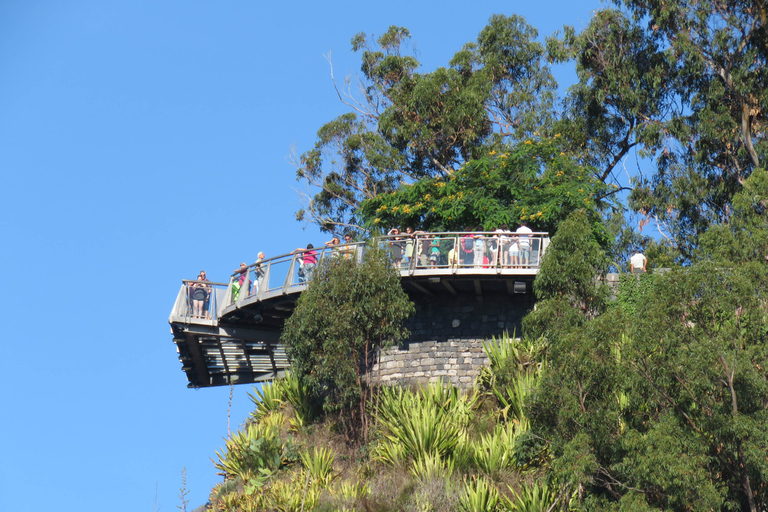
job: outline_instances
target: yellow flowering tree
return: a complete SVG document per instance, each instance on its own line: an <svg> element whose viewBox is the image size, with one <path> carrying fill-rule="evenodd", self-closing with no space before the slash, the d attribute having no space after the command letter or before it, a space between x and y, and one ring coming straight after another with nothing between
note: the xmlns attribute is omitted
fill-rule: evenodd
<svg viewBox="0 0 768 512"><path fill-rule="evenodd" d="M427 178L403 185L391 193L381 194L362 203L359 212L368 226L382 228L394 226L402 227L409 226L431 231L451 231L479 225L488 230L493 230L505 223L510 227L525 219L534 230L554 232L558 224L574 211L580 209L590 212L594 220L599 220L603 214L616 205L614 200L615 188L602 182L592 169L579 164L575 155L568 153L560 137L526 140L503 151L493 151L487 156L469 162L449 176Z"/></svg>

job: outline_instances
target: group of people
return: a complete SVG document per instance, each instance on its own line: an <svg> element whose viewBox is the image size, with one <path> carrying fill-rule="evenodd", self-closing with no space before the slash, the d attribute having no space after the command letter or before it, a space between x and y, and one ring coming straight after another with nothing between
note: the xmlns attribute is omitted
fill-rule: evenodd
<svg viewBox="0 0 768 512"><path fill-rule="evenodd" d="M466 234L462 236L457 247L454 247L447 252L448 266L453 267L461 266L479 268L485 268L498 265L504 268L528 267L531 263L531 255L533 246L532 231L527 225L527 221L521 221L520 227L514 232L509 231L506 225L502 225L490 235L483 234L484 230L482 226L466 230ZM426 267L435 267L441 264L440 237L425 236L424 231L415 231L409 226L403 234L397 227L388 231L390 250L395 268L408 267L415 258L417 266Z"/></svg>
<svg viewBox="0 0 768 512"><path fill-rule="evenodd" d="M388 232L388 236L392 237L389 242L393 261L396 268L407 267L413 259L418 261L418 265L423 267L430 266L434 267L438 265L440 261L440 238L424 236L424 231L414 231L411 227L407 227L405 233L401 233L398 228L393 228Z"/></svg>
<svg viewBox="0 0 768 512"><path fill-rule="evenodd" d="M257 259L254 265L254 281L248 280L248 265L242 261L239 268L233 272L238 275L237 279L232 283L232 295L233 301L237 300L241 292L244 288L248 291L246 296L256 295L265 275L265 271L262 263L265 257L264 251L257 254Z"/></svg>

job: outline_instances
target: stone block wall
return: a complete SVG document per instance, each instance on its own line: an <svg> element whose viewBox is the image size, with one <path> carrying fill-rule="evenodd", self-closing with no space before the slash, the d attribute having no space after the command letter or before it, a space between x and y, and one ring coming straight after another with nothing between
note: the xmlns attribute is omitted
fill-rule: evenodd
<svg viewBox="0 0 768 512"><path fill-rule="evenodd" d="M499 337L506 331L511 335L519 331L522 318L533 306L534 300L531 293L511 295L501 293L479 297L462 294L457 296L447 295L420 299L416 303L416 312L407 324L411 337L399 346L390 349L381 355L380 365L374 365L373 376L384 384L394 384L409 385L436 381L441 379L461 388L470 388L481 368L489 364L481 343L493 336Z"/></svg>
<svg viewBox="0 0 768 512"><path fill-rule="evenodd" d="M435 341L414 342L398 347L394 347L382 355L380 366L374 366L373 374L375 379L380 377L382 384L414 385L418 383L435 382L440 379L447 381L459 388L469 388L483 366L489 364L482 347L482 340L450 340L441 342Z"/></svg>

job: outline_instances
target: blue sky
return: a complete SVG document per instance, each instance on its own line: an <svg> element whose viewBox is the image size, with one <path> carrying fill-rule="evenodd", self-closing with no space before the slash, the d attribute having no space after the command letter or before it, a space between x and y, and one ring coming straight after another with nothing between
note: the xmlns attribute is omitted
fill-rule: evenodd
<svg viewBox="0 0 768 512"><path fill-rule="evenodd" d="M474 40L492 14L522 14L544 37L567 23L581 28L601 3L560 1L324 2L272 3L249 1L27 1L0 2L0 169L3 179L3 199L0 203L0 256L6 289L1 300L4 324L0 480L0 510L176 511L184 467L191 509L205 503L210 488L220 480L210 460L225 442L229 412L234 430L250 412L249 386L236 386L230 409L228 388L188 390L166 321L181 282L205 269L211 279L224 282L241 261L253 262L260 250L270 257L327 237L293 219L300 204L290 152L310 149L319 126L346 111L335 96L325 55L331 53L337 78L356 73L360 57L350 52L349 40L355 33L382 34L391 24L409 28L425 71L445 64L464 43ZM574 75L563 68L557 72L561 85Z"/></svg>

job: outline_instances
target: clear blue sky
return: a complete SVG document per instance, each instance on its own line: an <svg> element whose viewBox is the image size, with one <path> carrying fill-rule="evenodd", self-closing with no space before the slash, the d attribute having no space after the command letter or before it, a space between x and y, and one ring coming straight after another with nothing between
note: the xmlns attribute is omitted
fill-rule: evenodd
<svg viewBox="0 0 768 512"><path fill-rule="evenodd" d="M0 474L0 511L175 511L185 466L191 509L205 503L210 488L220 480L210 460L227 434L229 388L189 390L166 322L182 278L193 278L204 268L212 280L225 280L241 261L252 262L260 250L272 256L327 237L293 220L300 205L290 152L310 149L319 126L345 111L334 93L325 56L331 51L337 78L357 72L360 58L350 52L349 40L355 33L382 34L391 24L408 27L426 71L442 65L466 42L474 40L492 14L521 14L539 30L541 39L565 24L586 25L598 1L497 1L279 2L171 0L57 1L13 0L0 3L0 163L3 197L0 207L0 266L6 273L2 299L3 367ZM230 411L234 430L251 410L247 386L237 386ZM561 82L572 78L572 72L559 71Z"/></svg>

